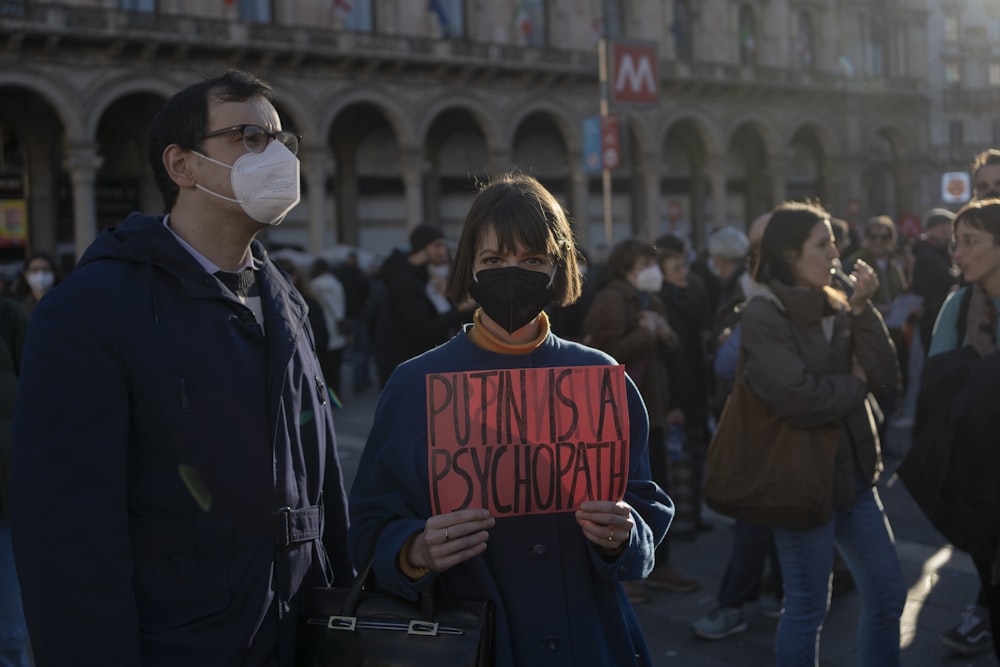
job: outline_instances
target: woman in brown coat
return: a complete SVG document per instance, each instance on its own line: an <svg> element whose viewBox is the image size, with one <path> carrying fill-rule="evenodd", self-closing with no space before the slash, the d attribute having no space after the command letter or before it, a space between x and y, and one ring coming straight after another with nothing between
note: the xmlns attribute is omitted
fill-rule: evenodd
<svg viewBox="0 0 1000 667"><path fill-rule="evenodd" d="M657 255L653 245L637 239L627 239L613 247L608 260L608 284L596 294L585 320L585 343L608 353L624 366L636 384L646 404L650 420L649 441L649 456L653 480L669 493L665 419L669 398L666 363L668 350L677 343L676 336L665 319L663 304L658 294L662 286L663 276L656 261ZM677 592L697 591L698 583L674 570L668 563L669 533L656 550L656 565L646 581L651 585ZM648 594L639 586L632 584L625 588L633 602L648 602Z"/></svg>
<svg viewBox="0 0 1000 667"><path fill-rule="evenodd" d="M833 516L824 524L802 529L774 528L785 591L785 604L777 635L777 664L798 667L817 664L819 634L828 606L834 544L839 548L857 583L862 599L858 638L858 664L886 667L899 664L899 623L906 592L888 521L874 486L882 469L878 438L868 395L895 383L898 372L895 352L881 317L870 302L879 284L872 268L858 261L851 277L851 294L848 298L830 286L831 271L838 256L828 216L821 208L804 204L785 204L774 210L762 239L760 257L754 274L759 289L750 296L742 318L743 367L738 369L750 390L778 417L801 429L838 424L840 435L833 473Z"/></svg>

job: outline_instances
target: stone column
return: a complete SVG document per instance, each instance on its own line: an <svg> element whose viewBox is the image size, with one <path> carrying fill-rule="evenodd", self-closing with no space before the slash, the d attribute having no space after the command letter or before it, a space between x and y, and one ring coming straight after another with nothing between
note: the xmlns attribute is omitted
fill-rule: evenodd
<svg viewBox="0 0 1000 667"><path fill-rule="evenodd" d="M406 213L405 226L407 230L412 229L425 220L424 197L424 175L426 170L424 153L422 147L403 148L401 159L402 163L402 173L405 191Z"/></svg>
<svg viewBox="0 0 1000 667"><path fill-rule="evenodd" d="M641 226L641 237L652 242L658 236L660 213L660 206L661 194L660 190L661 172L659 153L648 153L642 163L648 166L642 177L645 199L643 220Z"/></svg>
<svg viewBox="0 0 1000 667"><path fill-rule="evenodd" d="M725 166L725 156L721 154L714 154L709 156L706 165L707 170L705 175L710 185L713 208L713 214L711 222L711 228L721 228L726 222L726 210L727 206L726 197L727 176ZM695 242L699 247L703 247L709 234L708 223L700 229L692 231Z"/></svg>
<svg viewBox="0 0 1000 667"><path fill-rule="evenodd" d="M771 201L768 209L773 209L773 207L785 201L787 194L787 171L790 161L787 155L783 154L773 154L770 159L770 163L768 171L770 178L770 184ZM756 211L752 208L750 211L750 219L747 223L765 211Z"/></svg>
<svg viewBox="0 0 1000 667"><path fill-rule="evenodd" d="M339 184L337 191L340 200L339 205L336 209L338 218L334 229L336 242L357 245L360 237L358 214L358 176L356 168L356 155L352 153L349 158L338 164Z"/></svg>
<svg viewBox="0 0 1000 667"><path fill-rule="evenodd" d="M99 155L97 143L70 143L65 165L70 174L73 191L74 241L76 259L80 258L97 233L96 190L95 186L97 172L103 162L103 158Z"/></svg>
<svg viewBox="0 0 1000 667"><path fill-rule="evenodd" d="M327 220L328 214L331 210L326 185L331 171L327 170L328 149L324 146L311 148L306 151L302 163L303 175L308 191L308 252L315 253L321 251L327 244ZM338 239L337 228L334 217L329 226L333 231L333 242L336 243Z"/></svg>

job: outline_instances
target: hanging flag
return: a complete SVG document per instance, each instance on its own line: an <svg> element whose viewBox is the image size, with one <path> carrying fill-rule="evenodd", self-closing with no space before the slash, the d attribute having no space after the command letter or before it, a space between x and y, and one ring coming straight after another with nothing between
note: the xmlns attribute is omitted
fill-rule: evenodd
<svg viewBox="0 0 1000 667"><path fill-rule="evenodd" d="M603 23L600 17L595 17L592 22L592 29L593 35L595 42L599 41L604 35Z"/></svg>
<svg viewBox="0 0 1000 667"><path fill-rule="evenodd" d="M530 38L532 36L533 30L531 19L526 6L526 0L520 0L515 13L515 23L518 28L526 38Z"/></svg>
<svg viewBox="0 0 1000 667"><path fill-rule="evenodd" d="M756 48L755 38L752 29L748 26L744 26L741 31L740 38L740 43L743 48L752 53L755 52Z"/></svg>
<svg viewBox="0 0 1000 667"><path fill-rule="evenodd" d="M442 33L445 37L449 36L449 21L448 16L444 8L441 4L440 0L429 0L428 5L428 10L436 16L439 22Z"/></svg>

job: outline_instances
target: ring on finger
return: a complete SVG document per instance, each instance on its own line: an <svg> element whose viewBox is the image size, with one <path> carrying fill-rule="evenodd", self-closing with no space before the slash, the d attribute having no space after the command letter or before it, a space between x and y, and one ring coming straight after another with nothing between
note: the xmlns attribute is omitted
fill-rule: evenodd
<svg viewBox="0 0 1000 667"><path fill-rule="evenodd" d="M608 538L609 543L614 541L614 528L610 525L609 527L611 531L610 535Z"/></svg>
<svg viewBox="0 0 1000 667"><path fill-rule="evenodd" d="M449 541L450 537L449 536L449 532L447 528L445 528L444 531L444 539L445 541Z"/></svg>

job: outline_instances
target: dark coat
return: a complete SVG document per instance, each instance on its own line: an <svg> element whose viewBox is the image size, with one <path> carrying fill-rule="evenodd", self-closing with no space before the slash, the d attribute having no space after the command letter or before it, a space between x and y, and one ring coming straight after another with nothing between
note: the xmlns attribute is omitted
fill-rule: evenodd
<svg viewBox="0 0 1000 667"><path fill-rule="evenodd" d="M299 591L334 579L347 585L353 573L346 550L346 502L336 450L331 408L316 356L304 302L256 241L251 248L263 267L257 271L266 331L264 336L249 309L234 299L176 240L160 218L133 214L119 228L102 231L71 275L36 308L25 349L15 417L12 537L37 667L79 665L164 667L292 665Z"/></svg>
<svg viewBox="0 0 1000 667"><path fill-rule="evenodd" d="M678 344L672 348L668 358L669 385L673 388L670 399L670 409L680 408L689 422L706 414L709 398L709 373L706 352L705 335L711 324L711 317L705 309L705 304L693 287L683 289L665 282L661 293L668 323L677 335Z"/></svg>
<svg viewBox="0 0 1000 667"><path fill-rule="evenodd" d="M920 238L913 246L914 259L912 292L923 298L923 308L919 323L919 329L925 353L930 347L934 325L941 307L948 295L956 284L956 278L952 273L952 263L946 247L937 243L934 238Z"/></svg>
<svg viewBox="0 0 1000 667"><path fill-rule="evenodd" d="M27 309L18 301L5 297L0 297L0 516L8 514L12 448L11 432L19 370L21 365L23 348L29 317Z"/></svg>
<svg viewBox="0 0 1000 667"><path fill-rule="evenodd" d="M994 562L1000 537L1000 449L996 446L1000 430L1000 353L996 352L980 358L971 347L966 346L930 357L925 361L913 432L913 444L898 469L899 477L933 525L955 546L986 562Z"/></svg>
<svg viewBox="0 0 1000 667"><path fill-rule="evenodd" d="M669 403L669 390L666 361L668 349L666 345L658 341L655 335L639 325L639 313L643 310L650 310L664 316L663 304L658 295L644 295L626 281L620 278L612 281L596 295L585 320L585 343L609 354L626 367L627 371L639 389L647 408L651 427L662 427ZM643 296L649 302L644 309L642 302Z"/></svg>
<svg viewBox="0 0 1000 667"><path fill-rule="evenodd" d="M894 348L881 317L872 306L856 317L847 311L832 309L823 291L773 283L769 288L758 286L748 299L741 322L741 348L745 357L744 378L751 390L768 404L776 415L801 428L840 422L844 426L837 454L835 500L838 506L852 504L858 493L874 485L882 470L879 438L867 394L893 385L899 373ZM867 384L852 374L852 356L856 356L867 375Z"/></svg>
<svg viewBox="0 0 1000 667"><path fill-rule="evenodd" d="M378 276L385 287L384 311L379 319L379 326L375 329L374 353L379 374L384 382L399 363L420 354L445 342L455 334L463 322L471 321L471 313L463 313L454 308L444 313L439 313L427 295L428 273L426 266L415 266L409 262L405 253L396 250L385 260Z"/></svg>
<svg viewBox="0 0 1000 667"><path fill-rule="evenodd" d="M528 354L514 355L488 351L475 345L463 331L446 344L401 365L384 388L351 492L351 546L357 563L365 563L375 552L374 572L379 586L411 600L437 581L447 594L493 599L496 606L495 666L500 667L567 667L579 665L652 665L637 619L618 581L643 578L653 566L655 548L667 530L674 509L667 495L651 481L646 445L648 423L641 399L632 382L627 382L630 437L628 481L624 500L631 505L634 524L629 543L618 557L609 558L585 538L572 512L501 517L491 529L486 552L439 574L433 572L414 582L397 565L397 556L409 537L422 529L432 510L428 477L427 374L492 369L539 368L615 364L607 354L549 335L541 346Z"/></svg>

